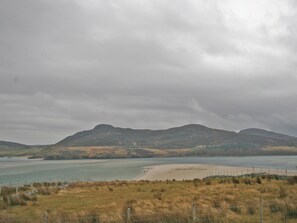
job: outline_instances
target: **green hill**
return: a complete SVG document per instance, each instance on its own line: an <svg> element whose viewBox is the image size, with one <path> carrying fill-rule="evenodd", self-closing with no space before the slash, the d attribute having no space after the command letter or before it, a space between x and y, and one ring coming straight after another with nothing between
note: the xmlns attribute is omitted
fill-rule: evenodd
<svg viewBox="0 0 297 223"><path fill-rule="evenodd" d="M29 146L15 143L0 141L0 156L28 155L35 157L42 157L48 159L69 159L92 158L116 158L139 157L153 157L184 156L225 156L258 155L297 155L297 138L278 133L268 131L261 129L248 129L236 132L209 128L205 126L194 124L162 130L136 129L115 127L110 125L101 124L90 130L83 131L67 137L54 145L42 146Z"/></svg>
<svg viewBox="0 0 297 223"><path fill-rule="evenodd" d="M238 133L230 131L214 129L200 125L194 124L163 130L143 130L124 128L120 128L109 125L102 124L95 127L94 129L77 133L64 139L56 144L56 146L70 146L74 147L79 146L113 146L136 147L163 148L192 148L198 146L210 146L235 145L242 145L240 144L250 145L250 147L277 146L293 146L297 145L297 138L291 137L276 133L269 132L270 134L265 135L266 130L261 130L263 134L257 134L253 131L245 130Z"/></svg>

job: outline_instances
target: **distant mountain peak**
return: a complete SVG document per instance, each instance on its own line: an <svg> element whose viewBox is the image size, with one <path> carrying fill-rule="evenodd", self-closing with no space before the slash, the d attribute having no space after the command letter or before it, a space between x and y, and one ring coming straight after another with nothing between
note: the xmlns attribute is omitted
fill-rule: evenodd
<svg viewBox="0 0 297 223"><path fill-rule="evenodd" d="M238 133L237 132L211 128L198 124L190 124L182 126L158 130L125 128L117 127L107 124L99 124L92 129L79 132L65 138L56 144L48 146L43 152L46 153L51 153L51 149L59 148L60 157L85 157L80 152L74 151L65 151L65 147L120 147L128 151L125 157L134 157L135 153L140 157L145 156L150 157L153 153L143 150L144 148L167 149L179 149L192 148L190 154L195 155L201 155L214 154L229 155L276 154L297 154L296 148L297 146L297 138L279 133L268 131L263 129L251 128L243 130ZM32 147L4 141L0 141L0 151L15 151ZM290 147L285 151L267 150L271 147L280 147L278 146ZM112 151L107 157L118 157ZM173 150L171 155L178 156L178 152Z"/></svg>
<svg viewBox="0 0 297 223"><path fill-rule="evenodd" d="M96 129L100 129L104 130L111 129L119 128L120 129L124 129L141 130L150 130L148 129L139 129L135 128L137 129L132 128L116 127L112 125L108 124L98 124L98 125L93 128ZM200 124L188 124L183 126L168 128L171 129L181 128L188 129L192 129L190 128L194 129L197 128L201 129L203 128L207 129L209 128ZM167 130L169 129L165 129L163 130Z"/></svg>
<svg viewBox="0 0 297 223"><path fill-rule="evenodd" d="M100 124L94 127L96 128L93 129L105 129L103 130L107 129L111 129L116 128L114 126L107 124Z"/></svg>
<svg viewBox="0 0 297 223"><path fill-rule="evenodd" d="M180 127L181 128L209 128L205 126L200 124L188 124Z"/></svg>

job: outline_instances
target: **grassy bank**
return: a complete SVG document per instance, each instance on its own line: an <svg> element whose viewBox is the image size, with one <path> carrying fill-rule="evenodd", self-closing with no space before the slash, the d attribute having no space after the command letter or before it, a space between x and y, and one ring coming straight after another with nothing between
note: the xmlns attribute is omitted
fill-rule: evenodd
<svg viewBox="0 0 297 223"><path fill-rule="evenodd" d="M196 216L196 222L260 222L260 197L263 202L263 216L264 222L297 222L297 178L290 178L286 180L279 180L272 176L263 176L251 178L230 178L181 181L137 181L128 182L122 181L89 183L85 182L72 183L66 186L60 184L35 184L34 187L29 186L20 188L15 196L15 188L2 188L0 206L1 204L0 218L6 222L13 220L19 222L124 222L128 220L135 222L193 222Z"/></svg>

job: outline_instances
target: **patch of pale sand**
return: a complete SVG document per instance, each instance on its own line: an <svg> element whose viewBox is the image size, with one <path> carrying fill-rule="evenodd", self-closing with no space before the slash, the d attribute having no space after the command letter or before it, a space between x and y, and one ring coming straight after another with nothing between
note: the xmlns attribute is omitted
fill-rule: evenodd
<svg viewBox="0 0 297 223"><path fill-rule="evenodd" d="M227 175L234 176L246 174L257 173L262 173L264 172L272 174L289 175L297 175L297 171L291 171L272 169L240 167L228 166L217 165L207 164L167 164L161 165L149 166L144 168L143 174L135 178L135 180L174 180L172 179L179 180L188 180L197 178L202 179L208 176L221 175Z"/></svg>

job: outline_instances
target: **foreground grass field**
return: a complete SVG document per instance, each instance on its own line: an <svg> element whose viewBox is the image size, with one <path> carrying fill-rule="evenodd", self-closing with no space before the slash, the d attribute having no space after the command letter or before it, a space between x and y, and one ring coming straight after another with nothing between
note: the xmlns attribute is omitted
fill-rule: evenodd
<svg viewBox="0 0 297 223"><path fill-rule="evenodd" d="M136 222L236 222L260 222L261 214L264 222L297 222L297 178L292 177L287 180L280 180L274 176L260 176L262 177L212 179L184 181L137 181L127 182L123 181L107 182L72 183L65 186L53 184L36 184L32 187L19 188L18 195L11 195L13 188L2 188L2 196L0 216L0 222L37 222L123 222L127 221ZM262 198L262 207L260 201Z"/></svg>

